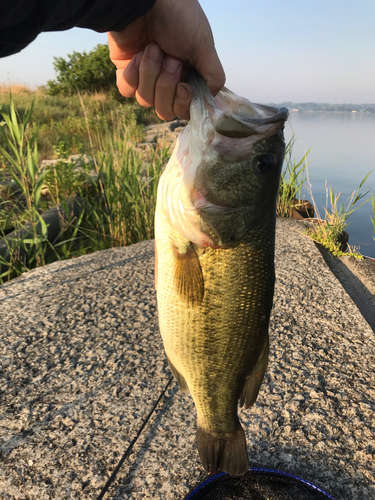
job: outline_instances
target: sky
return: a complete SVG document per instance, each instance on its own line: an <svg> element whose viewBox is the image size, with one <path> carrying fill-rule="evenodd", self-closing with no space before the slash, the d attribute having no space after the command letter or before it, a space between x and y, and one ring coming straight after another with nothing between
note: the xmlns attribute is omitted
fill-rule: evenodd
<svg viewBox="0 0 375 500"><path fill-rule="evenodd" d="M301 102L352 103L375 103L375 0L201 0L201 4L211 25L217 49L227 77L226 86L235 92L253 101L262 103ZM89 51L99 43L106 43L106 35L83 29L76 28L65 32L43 33L28 47L20 53L0 60L0 83L7 84L19 83L34 87L54 78L53 57L65 57L74 50L80 52L84 50Z"/></svg>

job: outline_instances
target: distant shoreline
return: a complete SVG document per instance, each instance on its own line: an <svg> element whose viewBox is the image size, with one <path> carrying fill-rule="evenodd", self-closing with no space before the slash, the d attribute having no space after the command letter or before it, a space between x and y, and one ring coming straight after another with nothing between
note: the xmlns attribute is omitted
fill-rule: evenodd
<svg viewBox="0 0 375 500"><path fill-rule="evenodd" d="M293 109L289 109L289 112L294 113L315 113L336 114L366 114L370 115L375 113L368 111L360 110L362 111L351 110L353 111L336 111L316 110L305 110Z"/></svg>
<svg viewBox="0 0 375 500"><path fill-rule="evenodd" d="M322 103L306 102L305 103L289 101L277 104L273 103L269 105L279 107L284 107L288 108L292 112L301 112L305 113L307 112L336 113L356 113L375 114L375 104L368 103L358 104L351 103L339 104Z"/></svg>

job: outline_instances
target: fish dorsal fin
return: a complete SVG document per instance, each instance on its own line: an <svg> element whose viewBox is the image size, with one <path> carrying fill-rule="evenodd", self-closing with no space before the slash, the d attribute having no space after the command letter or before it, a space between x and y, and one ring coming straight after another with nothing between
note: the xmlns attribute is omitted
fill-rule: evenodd
<svg viewBox="0 0 375 500"><path fill-rule="evenodd" d="M204 282L203 275L199 260L195 250L193 244L189 242L185 253L180 253L178 249L174 247L174 285L181 299L189 306L194 307L200 305L203 299L204 293Z"/></svg>
<svg viewBox="0 0 375 500"><path fill-rule="evenodd" d="M223 112L219 117L215 125L215 131L220 134L226 137L235 138L245 138L257 133L256 130L249 124L239 118L234 116L228 112Z"/></svg>

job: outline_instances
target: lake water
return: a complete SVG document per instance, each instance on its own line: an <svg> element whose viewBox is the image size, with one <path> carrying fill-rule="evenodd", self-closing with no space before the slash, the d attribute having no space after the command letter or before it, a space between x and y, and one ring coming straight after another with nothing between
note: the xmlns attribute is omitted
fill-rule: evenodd
<svg viewBox="0 0 375 500"><path fill-rule="evenodd" d="M292 112L285 128L286 142L294 135L296 140L293 152L293 156L298 160L311 148L308 158L310 162L308 166L309 177L315 202L322 218L324 213L323 207L326 203L325 180L337 193L341 192L339 201L344 205L366 175L373 170L361 191L365 192L369 190L375 195L375 114L357 113L310 113ZM359 247L362 254L375 258L375 245L373 227L370 217L373 213L371 200L351 215L349 219L350 224L346 230L349 234L349 244ZM311 199L308 191L305 187L302 192L304 199Z"/></svg>

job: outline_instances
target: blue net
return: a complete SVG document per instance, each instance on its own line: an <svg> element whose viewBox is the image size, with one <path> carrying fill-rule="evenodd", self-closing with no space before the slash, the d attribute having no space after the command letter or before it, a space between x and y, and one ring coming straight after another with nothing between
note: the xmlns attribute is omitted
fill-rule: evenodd
<svg viewBox="0 0 375 500"><path fill-rule="evenodd" d="M244 476L231 476L225 473L220 473L213 476L210 476L185 497L185 500L235 500L239 499L250 500L335 500L333 497L319 487L310 482L291 474L273 469L259 468L251 468Z"/></svg>

